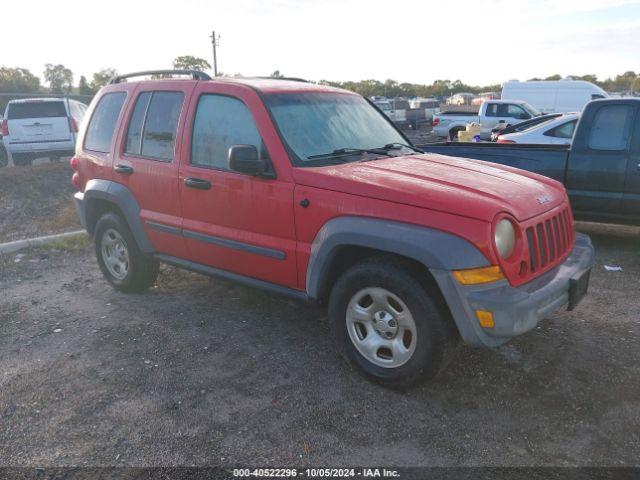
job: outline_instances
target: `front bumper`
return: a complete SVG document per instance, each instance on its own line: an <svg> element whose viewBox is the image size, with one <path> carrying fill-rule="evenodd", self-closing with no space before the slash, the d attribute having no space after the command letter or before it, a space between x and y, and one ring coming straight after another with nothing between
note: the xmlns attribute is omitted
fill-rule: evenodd
<svg viewBox="0 0 640 480"><path fill-rule="evenodd" d="M571 280L590 270L593 265L595 253L589 237L582 234L577 234L573 250L569 256L563 263L528 283L518 287L511 287L506 280L488 284L467 286L458 283L450 271L440 270L431 270L441 289L464 341L469 345L492 347L501 345L516 336L532 329L543 319L561 307L568 305ZM475 314L476 309L493 312L494 322L493 328L485 328L481 327Z"/></svg>

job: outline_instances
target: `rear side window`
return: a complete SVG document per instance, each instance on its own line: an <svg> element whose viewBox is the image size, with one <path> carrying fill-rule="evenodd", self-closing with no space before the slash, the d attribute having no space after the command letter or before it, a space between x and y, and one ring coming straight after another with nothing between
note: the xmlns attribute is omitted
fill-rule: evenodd
<svg viewBox="0 0 640 480"><path fill-rule="evenodd" d="M600 108L595 115L592 125L589 138L589 148L597 150L625 150L630 136L633 108L628 105L608 105Z"/></svg>
<svg viewBox="0 0 640 480"><path fill-rule="evenodd" d="M574 120L565 123L554 128L544 133L544 135L559 138L568 139L572 139L573 135L577 121L578 120Z"/></svg>
<svg viewBox="0 0 640 480"><path fill-rule="evenodd" d="M233 145L246 144L255 146L263 158L267 155L262 145L262 141L252 116L245 104L239 100L231 97L216 95L202 95L199 100L193 128L191 154L191 163L195 165L219 169L228 170L228 150Z"/></svg>
<svg viewBox="0 0 640 480"><path fill-rule="evenodd" d="M151 98L151 92L144 92L139 95L137 100L130 120L126 142L125 152L130 154L139 155L141 151L142 141L142 133L144 125L144 121L150 98Z"/></svg>
<svg viewBox="0 0 640 480"><path fill-rule="evenodd" d="M41 118L66 117L67 113L63 101L58 102L42 102L20 103L15 103L9 104L7 119L12 120L24 119Z"/></svg>
<svg viewBox="0 0 640 480"><path fill-rule="evenodd" d="M157 91L155 92L144 92L137 98L127 136L126 147L127 153L164 161L171 161L174 157L174 150L177 127L185 95L181 92L173 92Z"/></svg>
<svg viewBox="0 0 640 480"><path fill-rule="evenodd" d="M84 145L86 149L98 152L107 153L109 152L117 121L126 97L126 92L107 93L100 99L92 116L88 127Z"/></svg>

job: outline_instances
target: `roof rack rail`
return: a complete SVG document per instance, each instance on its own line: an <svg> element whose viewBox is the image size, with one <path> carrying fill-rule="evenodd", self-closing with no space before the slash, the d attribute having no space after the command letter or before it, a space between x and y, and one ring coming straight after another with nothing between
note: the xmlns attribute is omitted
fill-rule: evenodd
<svg viewBox="0 0 640 480"><path fill-rule="evenodd" d="M287 81L291 81L307 83L312 83L308 80L296 77L277 77L263 76L260 76L256 77L252 77L258 79L280 80Z"/></svg>
<svg viewBox="0 0 640 480"><path fill-rule="evenodd" d="M148 71L143 71L114 76L107 84L116 84L128 78L135 77L153 75L190 75L195 80L212 80L212 78L206 73L196 70L152 70Z"/></svg>

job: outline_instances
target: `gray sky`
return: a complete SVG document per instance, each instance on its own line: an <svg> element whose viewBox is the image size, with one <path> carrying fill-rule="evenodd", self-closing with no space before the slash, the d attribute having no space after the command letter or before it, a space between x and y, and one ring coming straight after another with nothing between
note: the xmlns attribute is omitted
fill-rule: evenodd
<svg viewBox="0 0 640 480"><path fill-rule="evenodd" d="M460 79L471 84L487 84L559 73L563 75L595 73L602 78L629 70L640 71L640 0L507 0L434 2L422 0L238 0L72 1L13 1L3 2L2 13L0 66L22 66L41 76L45 63L61 63L73 70L75 83L82 73L89 78L93 72L106 67L114 67L120 72L169 67L176 56L189 54L203 57L211 62L210 32L214 28L220 32L219 69L228 74L267 75L277 69L287 75L312 79L357 80L368 78L428 83L436 79Z"/></svg>

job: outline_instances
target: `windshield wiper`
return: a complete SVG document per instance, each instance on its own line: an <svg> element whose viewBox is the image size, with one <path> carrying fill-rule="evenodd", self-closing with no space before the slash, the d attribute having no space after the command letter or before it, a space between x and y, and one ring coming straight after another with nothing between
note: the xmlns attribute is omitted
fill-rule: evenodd
<svg viewBox="0 0 640 480"><path fill-rule="evenodd" d="M425 153L425 152L418 148L411 145L398 142L394 142L392 143L387 144L381 149L387 150L398 149L402 147L405 147L419 153Z"/></svg>
<svg viewBox="0 0 640 480"><path fill-rule="evenodd" d="M351 148L342 148L340 149L336 149L329 153L320 154L312 155L307 157L308 160L323 158L341 157L349 155L354 155L367 153L379 155L384 155L390 157L394 157L386 151L390 149L380 148L369 149Z"/></svg>

